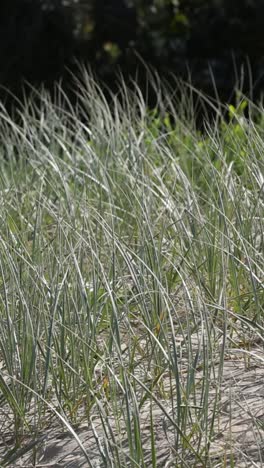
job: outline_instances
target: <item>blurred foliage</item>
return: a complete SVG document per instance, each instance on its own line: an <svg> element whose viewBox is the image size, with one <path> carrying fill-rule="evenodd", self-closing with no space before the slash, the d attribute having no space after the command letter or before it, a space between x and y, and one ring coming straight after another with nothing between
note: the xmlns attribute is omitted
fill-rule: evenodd
<svg viewBox="0 0 264 468"><path fill-rule="evenodd" d="M263 31L264 11L264 0L104 0L84 0L79 4L80 12L79 33L76 44L76 56L92 65L102 79L113 84L115 71L121 68L127 77L136 75L142 77L142 88L145 84L143 61L158 70L160 74L167 77L171 72L184 79L191 79L194 86L215 97L228 101L234 96L234 87L250 93L251 98L258 95L263 88L264 64L264 35Z"/></svg>
<svg viewBox="0 0 264 468"><path fill-rule="evenodd" d="M186 79L190 76L195 86L211 94L218 90L220 97L227 100L238 81L242 65L244 63L244 89L249 88L252 80L256 80L256 91L263 87L264 61L264 36L263 32L264 4L263 0L91 0L0 0L0 83L13 88L24 78L36 84L40 82L51 83L61 75L66 65L76 71L74 64L75 58L89 63L99 77L112 86L115 81L115 72L121 68L126 77L140 73L144 74L142 63L145 62L158 69L161 74L173 73ZM252 77L248 68L245 64L250 64Z"/></svg>
<svg viewBox="0 0 264 468"><path fill-rule="evenodd" d="M162 74L174 73L186 79L191 76L194 86L214 95L216 87L221 98L228 100L235 86L249 90L255 78L256 95L263 86L264 64L264 36L263 32L264 6L263 0L107 0L83 0L79 4L81 25L77 42L76 55L80 58L92 63L99 75L104 79L114 74L118 66L128 75L133 74L140 66L139 56L147 63L156 68ZM242 74L243 82L238 80Z"/></svg>
<svg viewBox="0 0 264 468"><path fill-rule="evenodd" d="M12 79L18 73L28 72L34 76L43 76L48 69L53 69L60 68L65 58L70 55L73 46L71 29L73 28L73 21L66 8L62 8L59 1L54 1L50 9L46 3L46 8L43 7L41 2L36 0L1 0L0 9L1 61L4 65L1 70L9 71L9 78ZM18 66L16 70L12 69L17 62Z"/></svg>
<svg viewBox="0 0 264 468"><path fill-rule="evenodd" d="M264 16L264 4L263 0L151 0L80 0L78 6L80 12L79 19L82 24L79 37L87 42L87 49L91 40L96 49L100 48L103 41L116 42L122 50L132 46L149 58L158 57L160 61L173 60L173 55L215 56L217 54L226 52L232 49L239 53L255 56L263 52L264 42L262 27Z"/></svg>
<svg viewBox="0 0 264 468"><path fill-rule="evenodd" d="M74 24L73 17L68 7L64 6L60 0L47 1L39 0L1 0L0 5L0 82L1 86L0 97L9 98L4 88L8 88L14 93L19 94L21 82L25 80L35 85L44 82L50 85L63 74L64 67L72 56L74 48L73 38Z"/></svg>

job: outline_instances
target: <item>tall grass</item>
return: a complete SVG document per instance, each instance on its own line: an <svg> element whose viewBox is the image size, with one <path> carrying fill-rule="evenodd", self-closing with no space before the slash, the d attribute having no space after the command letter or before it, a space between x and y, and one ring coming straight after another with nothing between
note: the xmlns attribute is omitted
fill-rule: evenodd
<svg viewBox="0 0 264 468"><path fill-rule="evenodd" d="M52 429L70 432L80 445L86 465L96 467L90 448L91 444L97 447L99 467L223 466L227 453L212 454L211 445L216 440L220 407L223 369L226 358L243 343L249 353L244 365L249 366L252 337L263 340L263 183L264 145L262 112L257 123L246 119L235 108L229 124L220 119L217 125L208 122L207 133L199 133L191 117L190 99L177 101L161 87L157 92L157 110L149 111L138 89L132 93L121 85L122 103L114 96L110 106L91 77L85 74L79 98L82 115L68 105L68 110L60 105L61 93L55 105L44 91L24 106L17 124L1 109L0 244L0 372L1 467L27 459L28 467L38 462L39 448ZM90 437L86 444L80 440L77 429L80 425L89 431Z"/></svg>

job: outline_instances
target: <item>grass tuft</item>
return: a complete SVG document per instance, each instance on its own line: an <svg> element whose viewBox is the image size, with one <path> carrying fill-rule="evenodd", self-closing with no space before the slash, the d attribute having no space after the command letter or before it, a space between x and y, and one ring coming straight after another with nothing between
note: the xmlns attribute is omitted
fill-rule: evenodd
<svg viewBox="0 0 264 468"><path fill-rule="evenodd" d="M227 363L240 353L245 371L262 359L256 350L263 348L263 231L263 169L264 159L263 120L261 110L254 108L259 118L246 120L240 107L231 107L229 124L218 116L218 125L208 122L205 133L198 132L192 119L191 99L183 91L181 103L160 85L156 108L150 112L136 86L133 94L121 85L122 103L114 95L110 106L91 77L86 73L79 97L81 113L61 105L63 94L58 92L58 102L54 104L43 90L25 104L18 124L1 107L0 158L0 432L1 467L21 461L28 466L36 466L41 457L41 445L54 431L71 433L80 447L87 465L112 467L211 466L239 466L242 448L232 444L232 430L224 446L217 442L224 429L221 422ZM85 428L89 437L85 442L79 436L79 428ZM251 421L256 433L260 430L257 418L252 416ZM255 443L262 450L256 434Z"/></svg>

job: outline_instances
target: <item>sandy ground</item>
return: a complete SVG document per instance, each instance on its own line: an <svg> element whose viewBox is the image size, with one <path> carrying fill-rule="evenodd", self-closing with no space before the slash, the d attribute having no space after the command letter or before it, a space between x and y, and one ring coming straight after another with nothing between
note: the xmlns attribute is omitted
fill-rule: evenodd
<svg viewBox="0 0 264 468"><path fill-rule="evenodd" d="M185 466L196 467L234 467L238 468L251 467L264 467L264 355L263 344L255 342L248 351L238 347L227 352L223 368L223 378L221 384L221 400L219 404L219 414L214 424L215 430L215 438L211 444L209 458L203 465L193 461L190 455L185 460ZM90 462L87 461L73 436L66 432L62 433L55 429L51 429L39 438L36 446L38 450L37 462L33 466L31 457L32 451L23 456L14 464L7 465L13 467L62 467L69 468L88 467L99 468L104 467L115 468L114 464L103 463L103 455L105 450L111 451L111 439L107 440L100 420L95 414L90 424L81 426L76 431L89 455ZM178 456L175 452L175 433L169 420L161 409L153 404L153 413L158 451L157 466L161 468L178 467L180 461ZM151 468L151 452L149 432L150 422L150 404L147 400L141 410L142 439L146 448L145 455L145 466ZM123 437L118 450L128 454L128 444L126 440L126 433L124 429ZM215 385L211 385L210 390L211 397L209 399L212 411L215 398ZM165 400L161 402L170 414L171 404ZM6 449L0 438L0 458ZM126 466L131 466L127 460Z"/></svg>

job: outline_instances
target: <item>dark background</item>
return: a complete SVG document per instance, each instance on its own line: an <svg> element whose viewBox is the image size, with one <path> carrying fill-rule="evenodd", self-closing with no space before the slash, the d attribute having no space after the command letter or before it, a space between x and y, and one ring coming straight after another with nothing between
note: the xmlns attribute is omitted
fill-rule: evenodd
<svg viewBox="0 0 264 468"><path fill-rule="evenodd" d="M121 69L127 79L137 76L144 89L145 70L141 60L158 69L160 74L167 77L172 73L185 79L191 78L193 85L215 97L215 88L222 101L231 101L235 86L243 86L243 90L255 99L259 98L264 87L264 0L103 0L2 0L0 6L0 79L1 89L0 98L7 103L12 100L6 90L11 90L16 96L21 96L21 85L26 81L36 86L43 83L51 90L56 80L62 79L66 90L73 86L69 69L77 73L76 59L88 63L99 79L113 89L117 86L116 73Z"/></svg>

